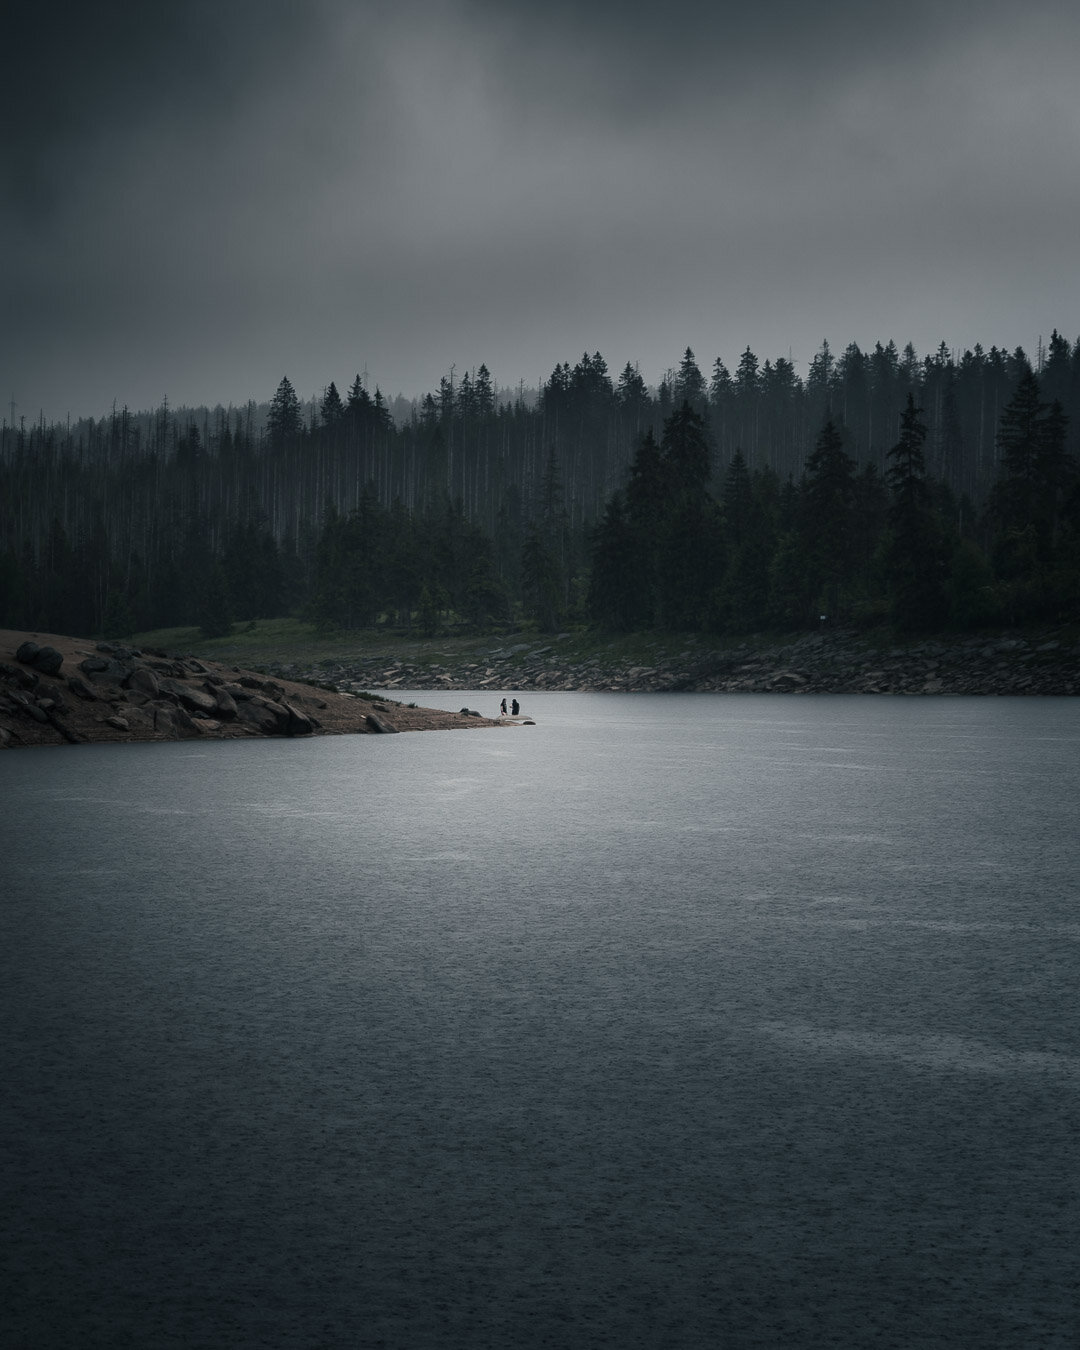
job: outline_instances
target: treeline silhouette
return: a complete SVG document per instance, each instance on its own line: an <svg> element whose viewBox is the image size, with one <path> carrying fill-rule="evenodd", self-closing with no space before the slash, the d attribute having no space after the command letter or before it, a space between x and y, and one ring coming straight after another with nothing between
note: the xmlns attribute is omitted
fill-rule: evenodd
<svg viewBox="0 0 1080 1350"><path fill-rule="evenodd" d="M664 628L739 632L833 622L892 622L911 630L1075 616L1080 585L1080 514L1076 446L1080 392L1080 349L1055 332L1032 366L1024 352L976 347L956 359L943 347L924 359L891 343L864 354L854 343L836 358L825 343L802 380L785 357L761 364L748 348L731 374L719 359L706 378L690 349L654 390L629 363L614 381L600 353L558 365L538 391L499 392L485 365L394 411L357 376L343 398L334 383L305 408L286 377L266 408L128 412L69 425L4 426L0 442L0 623L15 627L109 636L194 622L209 634L227 632L234 621L296 613L333 627L462 625L475 629L529 618L547 629L582 620L615 629Z"/></svg>

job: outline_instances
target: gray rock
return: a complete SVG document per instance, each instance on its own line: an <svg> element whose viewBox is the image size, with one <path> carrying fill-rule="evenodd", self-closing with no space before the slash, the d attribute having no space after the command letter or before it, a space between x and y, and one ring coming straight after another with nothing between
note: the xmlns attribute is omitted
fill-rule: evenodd
<svg viewBox="0 0 1080 1350"><path fill-rule="evenodd" d="M29 690L35 689L40 682L40 677L36 671L25 669L19 666L12 666L5 663L0 663L0 678L16 687Z"/></svg>
<svg viewBox="0 0 1080 1350"><path fill-rule="evenodd" d="M35 668L44 674L53 675L58 673L63 663L63 656L58 650L50 646L44 646L39 649L32 662Z"/></svg>
<svg viewBox="0 0 1080 1350"><path fill-rule="evenodd" d="M200 734L199 724L194 720L183 706L176 706L173 710L173 716L176 732L181 738L190 738Z"/></svg>
<svg viewBox="0 0 1080 1350"><path fill-rule="evenodd" d="M158 681L160 693L175 700L190 711L206 714L213 714L217 708L217 701L215 697L199 687L169 678L165 678Z"/></svg>
<svg viewBox="0 0 1080 1350"><path fill-rule="evenodd" d="M99 657L89 657L80 662L78 668L95 684L122 684L130 673L130 667L125 665L118 661L106 656Z"/></svg>
<svg viewBox="0 0 1080 1350"><path fill-rule="evenodd" d="M17 662L28 664L32 664L37 656L41 649L39 646L31 641L27 640L22 643L18 648L15 654Z"/></svg>
<svg viewBox="0 0 1080 1350"><path fill-rule="evenodd" d="M241 676L238 682L242 687L251 690L256 690L266 695L273 700L280 700L284 695L284 689L272 681L264 680L251 676Z"/></svg>
<svg viewBox="0 0 1080 1350"><path fill-rule="evenodd" d="M68 689L78 697L87 701L94 701L98 698L93 690L79 677L73 675L68 677L67 683Z"/></svg>
<svg viewBox="0 0 1080 1350"><path fill-rule="evenodd" d="M371 712L366 715L366 721L373 732L380 734L398 734L398 729L392 726L376 713Z"/></svg>
<svg viewBox="0 0 1080 1350"><path fill-rule="evenodd" d="M291 736L300 735L310 735L314 729L314 723L293 705L287 702L282 704L288 714L287 734Z"/></svg>
<svg viewBox="0 0 1080 1350"><path fill-rule="evenodd" d="M125 682L127 688L138 691L155 699L159 695L160 683L154 670L144 665L139 665L132 669Z"/></svg>
<svg viewBox="0 0 1080 1350"><path fill-rule="evenodd" d="M288 728L289 715L286 709L262 696L257 696L237 705L237 720L255 728L265 734L281 734Z"/></svg>
<svg viewBox="0 0 1080 1350"><path fill-rule="evenodd" d="M223 718L230 720L236 718L238 707L237 703L224 687L219 687L214 688L214 695L218 714Z"/></svg>

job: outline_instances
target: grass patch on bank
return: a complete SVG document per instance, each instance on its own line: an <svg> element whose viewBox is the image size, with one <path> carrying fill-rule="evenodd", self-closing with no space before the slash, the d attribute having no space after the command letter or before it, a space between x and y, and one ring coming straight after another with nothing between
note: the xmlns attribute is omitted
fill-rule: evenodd
<svg viewBox="0 0 1080 1350"><path fill-rule="evenodd" d="M616 634L578 628L550 635L526 628L516 632L479 635L438 634L427 638L415 632L381 628L358 631L329 631L295 618L280 618L238 623L229 636L205 639L197 627L176 627L137 634L124 640L140 647L156 647L173 653L192 654L228 665L251 667L292 664L310 670L365 661L458 669L505 659L575 667L596 660L601 666L649 668L664 663L699 660L740 654L773 653L815 636L812 631L731 635L644 632ZM1001 638L1005 631L899 635L887 627L868 630L823 630L826 638L840 638L871 653L891 649L910 649L928 641L948 644ZM1041 640L1046 632L1014 630L1009 635ZM1054 633L1067 642L1074 638L1075 625Z"/></svg>
<svg viewBox="0 0 1080 1350"><path fill-rule="evenodd" d="M155 630L134 635L128 641L139 647L158 647L170 652L189 653L216 661L246 665L258 665L273 662L309 664L367 653L386 642L386 635L372 633L373 643L366 634L323 630L301 619L286 617L237 624L229 635L210 639L203 637L198 627L179 627Z"/></svg>
<svg viewBox="0 0 1080 1350"><path fill-rule="evenodd" d="M513 657L578 665L594 659L614 665L638 665L646 667L685 656L688 661L708 653L740 648L775 647L786 640L776 635L730 636L647 632L616 634L581 629L553 634L532 631L466 636L443 634L427 637L398 630L329 631L295 618L277 618L237 624L230 635L208 640L197 627L176 627L139 633L125 640L140 647L157 647L173 653L191 654L222 663L252 667L273 664L295 664L308 667L373 659L427 666L454 666L500 659L513 652Z"/></svg>

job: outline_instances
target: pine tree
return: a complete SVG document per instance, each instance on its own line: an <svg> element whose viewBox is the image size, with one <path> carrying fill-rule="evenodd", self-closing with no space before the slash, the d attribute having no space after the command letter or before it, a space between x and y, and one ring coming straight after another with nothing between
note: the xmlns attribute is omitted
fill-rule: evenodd
<svg viewBox="0 0 1080 1350"><path fill-rule="evenodd" d="M660 528L657 567L660 620L670 630L701 628L709 621L710 598L719 566L719 518L716 506L706 489L710 471L710 452L704 420L686 402L664 424L661 446L661 466L666 484Z"/></svg>
<svg viewBox="0 0 1080 1350"><path fill-rule="evenodd" d="M344 417L344 407L339 393L334 382L332 380L325 392L320 408L320 414L323 425L331 429L339 425Z"/></svg>
<svg viewBox="0 0 1080 1350"><path fill-rule="evenodd" d="M619 631L629 631L638 626L642 609L639 578L640 552L637 539L628 517L623 492L616 492L608 502L602 520L592 532L590 553L591 563L588 601L591 617L603 627Z"/></svg>
<svg viewBox="0 0 1080 1350"><path fill-rule="evenodd" d="M288 378L283 377L271 402L268 417L267 429L271 445L275 448L288 444L300 436L303 426L303 419L299 400Z"/></svg>
<svg viewBox="0 0 1080 1350"><path fill-rule="evenodd" d="M664 518L668 508L669 482L660 448L652 432L648 430L640 441L629 471L626 493L626 519L633 543L633 550L626 560L628 568L623 587L624 597L622 608L625 620L630 628L650 628L659 620L659 558Z"/></svg>
<svg viewBox="0 0 1080 1350"><path fill-rule="evenodd" d="M688 346L685 351L673 383L673 396L677 404L686 403L699 414L705 410L707 399L706 383L697 365L693 351Z"/></svg>
<svg viewBox="0 0 1080 1350"><path fill-rule="evenodd" d="M911 392L901 419L899 441L888 453L889 467L886 477L891 493L889 513L890 536L887 564L893 619L904 630L937 627L945 614L944 567L941 536L932 511L923 450L927 429Z"/></svg>
<svg viewBox="0 0 1080 1350"><path fill-rule="evenodd" d="M1049 563L1054 558L1059 536L1061 514L1069 488L1075 476L1076 465L1068 454L1066 446L1069 419L1064 412L1061 402L1055 399L1046 411L1040 427L1034 465L1034 512L1043 562Z"/></svg>
<svg viewBox="0 0 1080 1350"><path fill-rule="evenodd" d="M1043 448L1047 408L1042 401L1039 380L1029 365L1024 362L1012 397L1002 411L998 428L999 475L991 493L989 511L994 524L994 563L999 575L1007 581L1017 581L1036 572L1039 553L1045 554L1046 544L1038 538L1040 497L1045 495L1040 480L1040 452Z"/></svg>
<svg viewBox="0 0 1080 1350"><path fill-rule="evenodd" d="M527 528L522 552L521 567L522 598L526 615L535 621L543 631L556 631L562 614L563 578L557 559L546 545L539 531L533 524Z"/></svg>
<svg viewBox="0 0 1080 1350"><path fill-rule="evenodd" d="M804 484L804 522L803 531L809 568L821 590L821 602L829 613L834 614L841 610L845 586L851 574L853 555L854 460L844 451L844 436L832 418L828 416L818 436L814 451L808 459Z"/></svg>
<svg viewBox="0 0 1080 1350"><path fill-rule="evenodd" d="M704 494L711 469L707 432L702 417L684 402L680 409L673 413L664 424L661 447L664 469L672 496L698 499Z"/></svg>
<svg viewBox="0 0 1080 1350"><path fill-rule="evenodd" d="M726 535L736 548L743 544L749 531L752 499L749 473L741 450L737 450L729 465L725 478L722 496L722 512Z"/></svg>
<svg viewBox="0 0 1080 1350"><path fill-rule="evenodd" d="M491 375L486 365L482 363L477 370L473 391L477 415L483 417L491 415L495 408L495 398Z"/></svg>
<svg viewBox="0 0 1080 1350"><path fill-rule="evenodd" d="M628 361L619 377L615 393L616 402L622 411L638 413L647 408L649 400L645 382L638 369Z"/></svg>
<svg viewBox="0 0 1080 1350"><path fill-rule="evenodd" d="M360 375L356 374L349 391L346 406L346 413L349 419L356 423L363 422L369 414L372 406L371 401ZM430 393L426 398L431 399Z"/></svg>
<svg viewBox="0 0 1080 1350"><path fill-rule="evenodd" d="M779 486L775 479L760 472L751 479L741 451L736 451L725 476L722 498L723 541L727 556L716 600L716 619L720 627L737 632L747 632L766 623L769 597L769 568L775 544L766 511L757 496L775 495Z"/></svg>

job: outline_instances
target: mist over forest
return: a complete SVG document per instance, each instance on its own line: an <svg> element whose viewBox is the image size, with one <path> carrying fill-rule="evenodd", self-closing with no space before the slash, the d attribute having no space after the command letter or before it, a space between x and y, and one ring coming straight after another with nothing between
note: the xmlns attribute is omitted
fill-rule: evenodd
<svg viewBox="0 0 1080 1350"><path fill-rule="evenodd" d="M703 368L689 348L655 388L629 363L614 373L599 352L558 364L539 390L499 389L488 366L447 374L430 394L389 404L363 375L304 404L286 376L263 405L114 412L100 420L4 425L0 439L0 625L108 637L188 624L218 636L238 622L294 614L328 628L479 631L530 622L546 632L577 623L615 631L658 629L736 634L838 623L925 631L1076 618L1080 593L1080 347L1055 332L1033 355L994 347L924 354L887 342L835 352L823 343L803 379L784 356L761 361L748 347L730 369L719 358Z"/></svg>

